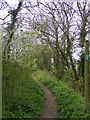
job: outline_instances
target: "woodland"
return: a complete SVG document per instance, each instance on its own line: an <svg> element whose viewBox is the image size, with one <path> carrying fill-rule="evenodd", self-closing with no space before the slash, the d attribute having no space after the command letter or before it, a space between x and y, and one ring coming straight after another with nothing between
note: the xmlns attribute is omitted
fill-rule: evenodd
<svg viewBox="0 0 90 120"><path fill-rule="evenodd" d="M85 108L85 104L84 89L85 89L84 82L84 74L85 68L84 63L85 59L84 55L85 47L85 41L89 40L88 34L90 33L90 0L81 1L77 1L43 0L18 0L15 4L14 0L11 4L9 1L11 0L0 0L0 43L1 48L0 52L2 53L2 118L34 118L41 118L44 110L43 100L44 102L45 96L43 90L37 82L35 82L34 77L38 80L50 90L56 101L57 105L57 114L59 119L64 118L90 118L90 109ZM89 94L88 100L90 100L90 88L88 88L87 94ZM89 105L90 107L90 101Z"/></svg>

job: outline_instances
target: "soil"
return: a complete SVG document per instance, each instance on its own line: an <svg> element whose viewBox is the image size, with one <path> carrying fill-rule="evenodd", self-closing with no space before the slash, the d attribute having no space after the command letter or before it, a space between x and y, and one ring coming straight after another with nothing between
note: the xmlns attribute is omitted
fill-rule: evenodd
<svg viewBox="0 0 90 120"><path fill-rule="evenodd" d="M51 118L56 119L57 117L57 105L55 100L53 96L47 87L41 83L35 78L34 79L40 86L44 92L45 96L44 105L44 109L43 114L41 118Z"/></svg>

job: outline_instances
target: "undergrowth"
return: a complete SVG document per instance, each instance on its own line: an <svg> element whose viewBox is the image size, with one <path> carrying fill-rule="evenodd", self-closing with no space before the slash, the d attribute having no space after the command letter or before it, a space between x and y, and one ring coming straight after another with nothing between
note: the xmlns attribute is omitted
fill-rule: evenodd
<svg viewBox="0 0 90 120"><path fill-rule="evenodd" d="M81 96L75 91L66 84L60 80L56 79L53 74L49 73L46 71L39 71L41 70L37 71L35 74L35 77L50 89L54 96L57 102L58 110L58 118L87 118L88 116L89 115L85 112L84 105L84 98Z"/></svg>
<svg viewBox="0 0 90 120"><path fill-rule="evenodd" d="M18 63L12 63L11 61L7 61L3 63L3 73L2 78L3 76L2 84L3 82L2 101L2 112L3 118L34 118L38 117L42 115L43 108L43 104L44 94L39 85L33 80L32 75L29 71L28 76L27 78L26 75L26 71L20 67Z"/></svg>

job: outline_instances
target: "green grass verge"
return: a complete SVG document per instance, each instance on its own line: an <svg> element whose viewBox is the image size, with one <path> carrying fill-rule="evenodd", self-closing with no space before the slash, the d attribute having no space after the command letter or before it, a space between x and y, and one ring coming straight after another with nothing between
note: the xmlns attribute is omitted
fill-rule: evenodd
<svg viewBox="0 0 90 120"><path fill-rule="evenodd" d="M50 89L54 96L57 102L58 110L58 118L86 118L88 117L88 113L87 115L84 109L84 98L80 96L77 92L75 92L72 88L68 87L68 85L63 82L56 79L53 74L46 72L48 71L38 71L35 73L35 77Z"/></svg>
<svg viewBox="0 0 90 120"><path fill-rule="evenodd" d="M2 100L3 98L2 107L2 112L3 118L34 118L38 117L42 115L43 108L43 104L44 94L39 85L33 80L32 75L31 73L28 73L28 77L26 80L26 74L25 70L21 70L20 66L16 63L7 62L3 64L3 82L2 80L3 85Z"/></svg>

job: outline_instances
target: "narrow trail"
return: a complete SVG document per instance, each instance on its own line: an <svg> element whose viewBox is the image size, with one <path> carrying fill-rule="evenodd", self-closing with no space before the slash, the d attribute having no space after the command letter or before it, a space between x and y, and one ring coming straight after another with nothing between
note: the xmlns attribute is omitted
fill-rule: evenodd
<svg viewBox="0 0 90 120"><path fill-rule="evenodd" d="M35 82L37 82L40 86L44 92L45 96L44 105L44 110L43 114L41 118L52 118L56 119L57 117L57 105L55 100L48 88L46 87L42 84L35 78L34 77Z"/></svg>

